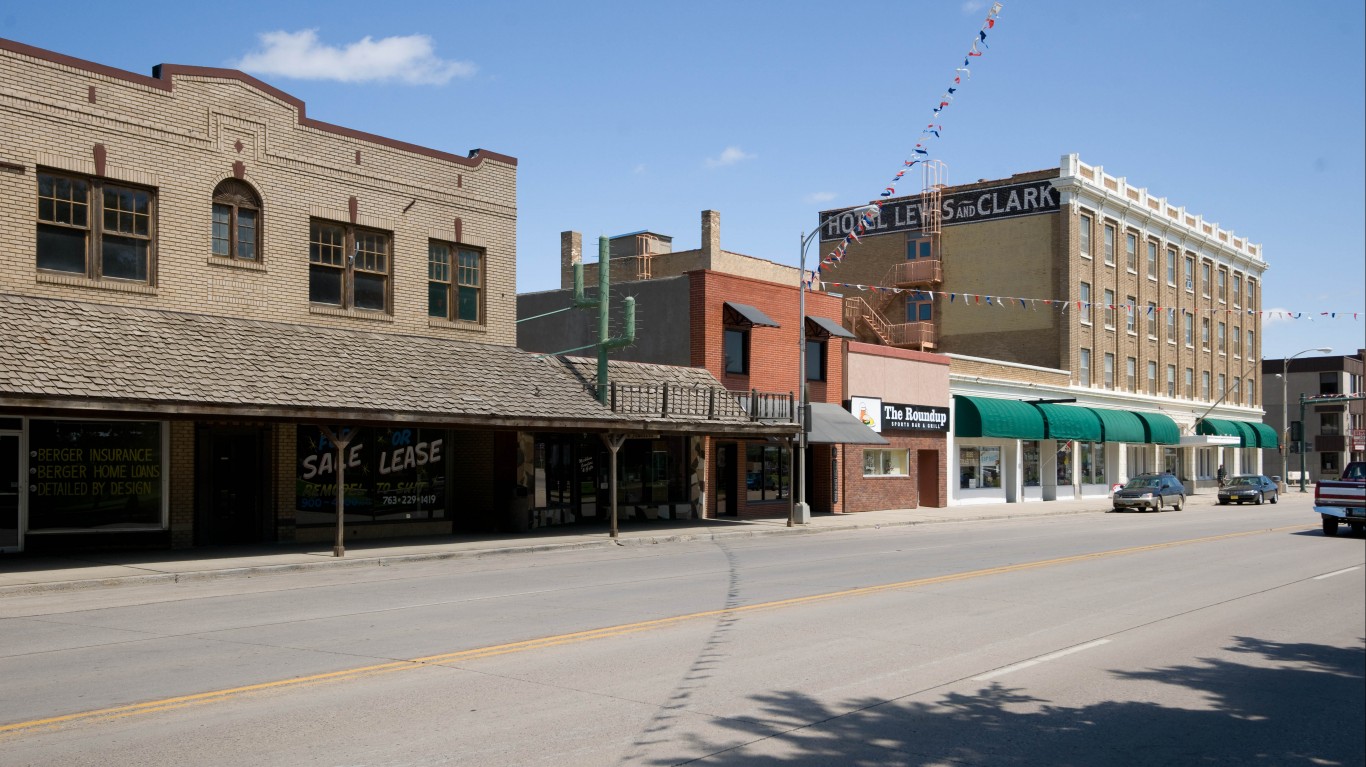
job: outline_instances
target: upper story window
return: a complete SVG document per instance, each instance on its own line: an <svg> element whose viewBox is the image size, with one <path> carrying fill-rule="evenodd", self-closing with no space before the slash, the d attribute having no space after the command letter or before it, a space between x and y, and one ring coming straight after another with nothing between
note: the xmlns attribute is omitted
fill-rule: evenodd
<svg viewBox="0 0 1366 767"><path fill-rule="evenodd" d="M1136 334L1136 323L1137 301L1135 296L1126 296L1126 304L1124 308L1125 312L1126 330L1129 334Z"/></svg>
<svg viewBox="0 0 1366 767"><path fill-rule="evenodd" d="M1193 257L1187 256L1185 259L1185 277L1186 281L1185 288L1188 293L1193 293L1195 284L1195 261Z"/></svg>
<svg viewBox="0 0 1366 767"><path fill-rule="evenodd" d="M1193 315L1189 312L1183 312L1184 320L1184 334L1185 346L1189 348L1193 346Z"/></svg>
<svg viewBox="0 0 1366 767"><path fill-rule="evenodd" d="M1234 308L1241 308L1242 300L1242 286L1243 280L1241 274L1234 273L1232 278L1233 284L1233 304Z"/></svg>
<svg viewBox="0 0 1366 767"><path fill-rule="evenodd" d="M1116 230L1114 226L1107 223L1104 227L1104 240L1103 244L1104 250L1104 263L1108 265L1114 265L1115 261L1116 235Z"/></svg>
<svg viewBox="0 0 1366 767"><path fill-rule="evenodd" d="M484 271L482 253L472 249L459 247L445 242L431 241L429 245L429 274L428 315L434 318L478 323L482 322L484 312L482 303Z"/></svg>
<svg viewBox="0 0 1366 767"><path fill-rule="evenodd" d="M229 179L220 183L214 190L212 210L212 255L244 261L258 261L260 257L260 231L261 203L258 195L249 185L235 179Z"/></svg>
<svg viewBox="0 0 1366 767"><path fill-rule="evenodd" d="M1249 309L1256 309L1255 295L1256 287L1256 283L1252 278L1248 278L1247 283L1247 301Z"/></svg>
<svg viewBox="0 0 1366 767"><path fill-rule="evenodd" d="M1158 276L1158 246L1156 242L1152 241L1147 241L1147 277L1151 280L1156 280Z"/></svg>
<svg viewBox="0 0 1366 767"><path fill-rule="evenodd" d="M1217 279L1217 287L1218 299L1220 303L1227 303L1228 295L1228 271L1222 268L1217 271L1216 281Z"/></svg>
<svg viewBox="0 0 1366 767"><path fill-rule="evenodd" d="M1201 399L1207 401L1211 400L1211 375L1209 371L1202 371L1201 376Z"/></svg>
<svg viewBox="0 0 1366 767"><path fill-rule="evenodd" d="M1154 360L1147 363L1147 393L1151 395L1157 395L1157 364Z"/></svg>
<svg viewBox="0 0 1366 767"><path fill-rule="evenodd" d="M1205 352L1210 350L1210 320L1207 318L1201 318L1202 348Z"/></svg>
<svg viewBox="0 0 1366 767"><path fill-rule="evenodd" d="M1080 385L1088 387L1091 385L1091 350L1086 348L1080 348L1078 377Z"/></svg>
<svg viewBox="0 0 1366 767"><path fill-rule="evenodd" d="M79 275L94 280L119 280L149 283L154 272L155 245L155 191L117 184L105 180L38 171L38 210L36 264L38 269Z"/></svg>
<svg viewBox="0 0 1366 767"><path fill-rule="evenodd" d="M1091 244L1093 221L1089 215L1083 214L1080 217L1079 229L1080 249L1080 255L1084 258L1091 258L1092 254Z"/></svg>
<svg viewBox="0 0 1366 767"><path fill-rule="evenodd" d="M1082 304L1082 308L1083 312L1080 319L1080 323L1088 325L1091 324L1091 308L1090 304L1091 298L1091 285L1087 282L1081 282L1079 289L1079 298Z"/></svg>
<svg viewBox="0 0 1366 767"><path fill-rule="evenodd" d="M1166 396L1171 397L1176 397L1176 365L1168 365L1166 369Z"/></svg>
<svg viewBox="0 0 1366 767"><path fill-rule="evenodd" d="M919 258L933 258L933 240L929 238L907 238L906 255L907 260L913 260Z"/></svg>
<svg viewBox="0 0 1366 767"><path fill-rule="evenodd" d="M805 343L805 356L804 360L806 381L826 381L828 343L823 339L812 339L808 338Z"/></svg>
<svg viewBox="0 0 1366 767"><path fill-rule="evenodd" d="M1175 344L1176 338L1176 318L1175 309L1171 308L1165 309L1166 319L1166 339L1168 343Z"/></svg>
<svg viewBox="0 0 1366 767"><path fill-rule="evenodd" d="M1130 272L1137 272L1137 238L1135 234L1126 232L1125 239L1126 267Z"/></svg>
<svg viewBox="0 0 1366 767"><path fill-rule="evenodd" d="M309 299L314 303L374 311L388 311L391 255L391 236L387 233L329 221L311 220L309 258L310 266Z"/></svg>
<svg viewBox="0 0 1366 767"><path fill-rule="evenodd" d="M1128 357L1126 360L1126 389L1131 392L1136 391L1137 387L1136 373L1137 367L1137 361L1135 357Z"/></svg>
<svg viewBox="0 0 1366 767"><path fill-rule="evenodd" d="M1104 308L1104 324L1107 329L1114 329L1116 325L1115 292L1109 289L1103 290Z"/></svg>
<svg viewBox="0 0 1366 767"><path fill-rule="evenodd" d="M1210 262L1206 261L1201 263L1201 295L1207 298L1211 296L1210 289L1212 266Z"/></svg>
<svg viewBox="0 0 1366 767"><path fill-rule="evenodd" d="M1103 358L1103 387L1109 389L1113 389L1115 384L1115 354L1106 351Z"/></svg>
<svg viewBox="0 0 1366 767"><path fill-rule="evenodd" d="M906 305L906 322L932 321L933 317L933 298L931 293L918 291L908 294Z"/></svg>
<svg viewBox="0 0 1366 767"><path fill-rule="evenodd" d="M1256 347L1255 340L1255 330L1251 329L1248 329L1246 339L1246 356L1250 359L1254 359Z"/></svg>
<svg viewBox="0 0 1366 767"><path fill-rule="evenodd" d="M749 348L749 327L725 327L724 331L723 344L724 366L724 372L731 374L746 374L748 370Z"/></svg>
<svg viewBox="0 0 1366 767"><path fill-rule="evenodd" d="M1194 373L1193 368L1187 367L1184 371L1184 396L1188 399L1194 399Z"/></svg>
<svg viewBox="0 0 1366 767"><path fill-rule="evenodd" d="M1157 308L1154 302L1148 302L1146 309L1147 318L1146 329L1148 338L1153 339L1157 338Z"/></svg>
<svg viewBox="0 0 1366 767"><path fill-rule="evenodd" d="M1175 248L1168 248L1166 258L1167 284L1171 286L1175 286L1177 277L1177 252Z"/></svg>

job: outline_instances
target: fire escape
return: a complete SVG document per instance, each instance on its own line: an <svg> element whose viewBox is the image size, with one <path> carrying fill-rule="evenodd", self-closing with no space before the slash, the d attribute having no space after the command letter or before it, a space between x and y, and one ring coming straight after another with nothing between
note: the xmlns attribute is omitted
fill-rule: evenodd
<svg viewBox="0 0 1366 767"><path fill-rule="evenodd" d="M900 293L875 293L870 297L852 296L845 299L845 322L863 341L907 349L932 351L938 348L938 323L933 317L938 315L939 303L926 295L922 297L913 291L934 291L943 283L941 249L942 195L944 187L944 164L938 160L930 160L922 168L924 183L919 199L921 229L915 242L928 244L928 254L913 258L917 253L909 252L914 243L908 239L908 259L894 265L880 285L903 289ZM921 320L911 317L910 305L919 306L924 301L932 305L931 319ZM906 321L894 322L888 316L903 317Z"/></svg>

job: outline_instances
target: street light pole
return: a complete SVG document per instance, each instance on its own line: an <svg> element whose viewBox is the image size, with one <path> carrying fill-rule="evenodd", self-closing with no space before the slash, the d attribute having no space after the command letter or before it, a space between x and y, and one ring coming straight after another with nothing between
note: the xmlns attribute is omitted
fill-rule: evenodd
<svg viewBox="0 0 1366 767"><path fill-rule="evenodd" d="M1288 368L1290 360L1302 354L1313 352L1325 354L1331 353L1332 349L1328 347L1320 347L1303 350L1287 357L1283 361L1282 383L1283 387L1282 406L1282 467L1281 482L1288 486L1289 423L1288 418Z"/></svg>
<svg viewBox="0 0 1366 767"><path fill-rule="evenodd" d="M799 315L798 319L799 337L799 365L798 384L801 431L798 436L797 449L797 472L796 503L789 505L788 527L794 526L794 516L798 505L806 508L805 489L805 463L807 443L807 435L810 425L807 421L807 407L808 403L806 360L806 301L807 279L806 260L808 248L817 238L822 228L837 216L849 214L861 217L867 213L880 209L877 204L872 203L849 211L841 212L824 220L809 234L799 232ZM804 520L807 515L803 513Z"/></svg>

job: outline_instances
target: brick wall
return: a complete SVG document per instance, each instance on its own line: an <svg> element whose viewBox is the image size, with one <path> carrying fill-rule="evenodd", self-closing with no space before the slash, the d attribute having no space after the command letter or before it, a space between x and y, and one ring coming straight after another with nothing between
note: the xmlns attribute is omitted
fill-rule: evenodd
<svg viewBox="0 0 1366 767"><path fill-rule="evenodd" d="M946 437L942 434L923 436L904 436L893 433L883 433L890 445L871 449L909 449L909 473L905 476L884 476L864 477L863 446L842 446L841 459L843 486L843 512L857 512L874 510L918 508L922 505L947 506L947 497L943 490L946 486L948 457ZM935 470L932 475L935 487L922 487L920 475L920 457L927 453L934 456Z"/></svg>
<svg viewBox="0 0 1366 767"><path fill-rule="evenodd" d="M0 45L0 86L7 94L0 113L0 209L0 292L381 332L427 335L509 345L515 343L516 160L487 152L468 159L306 120L302 103L250 77L233 71L178 68L163 80L141 76L10 43ZM155 194L155 254L151 285L123 283L36 270L37 169L43 168L150 188ZM389 312L347 311L309 304L309 220L314 217L378 228L392 233ZM427 256L429 239L457 241L486 251L485 324L479 325L427 319ZM211 201L217 183L238 176L261 197L261 258L256 262L235 261L211 255Z"/></svg>
<svg viewBox="0 0 1366 767"><path fill-rule="evenodd" d="M170 433L168 462L169 484L169 522L172 548L187 548L194 545L195 490L195 425L190 421L172 421L167 424Z"/></svg>

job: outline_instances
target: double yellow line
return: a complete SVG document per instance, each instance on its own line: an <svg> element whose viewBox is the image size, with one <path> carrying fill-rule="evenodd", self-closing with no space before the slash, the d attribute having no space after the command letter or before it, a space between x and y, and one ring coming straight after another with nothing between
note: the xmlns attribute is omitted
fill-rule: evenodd
<svg viewBox="0 0 1366 767"><path fill-rule="evenodd" d="M705 618L798 606L822 601L939 584L1190 545L1303 528L1304 524L1284 527L1241 532L1091 553L837 591L787 599L699 612L509 643L236 687L1 725L0 735L14 735L88 720L121 718L214 702L247 694L357 678L436 665L455 663L639 633Z"/></svg>

